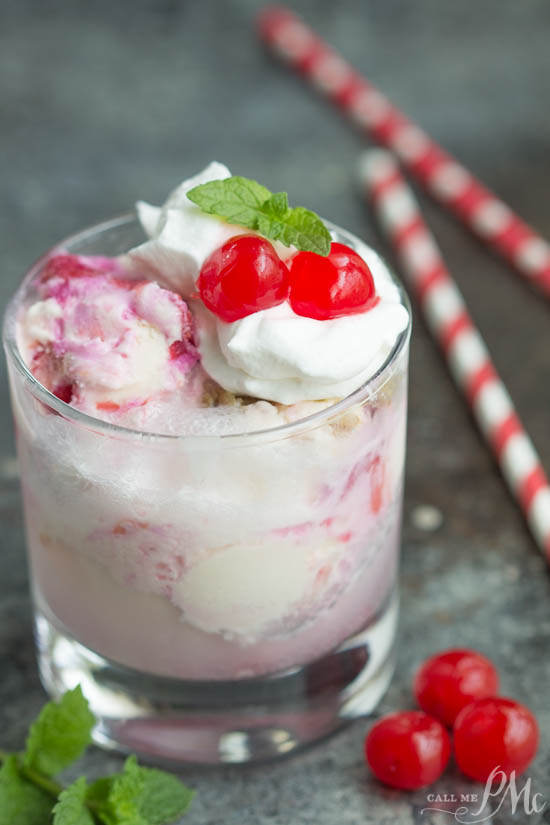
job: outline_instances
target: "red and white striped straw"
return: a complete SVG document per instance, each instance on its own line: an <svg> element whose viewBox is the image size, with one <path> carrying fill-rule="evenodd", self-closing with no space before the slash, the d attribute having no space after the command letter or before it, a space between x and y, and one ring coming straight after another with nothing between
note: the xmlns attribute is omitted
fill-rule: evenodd
<svg viewBox="0 0 550 825"><path fill-rule="evenodd" d="M276 6L268 8L261 13L259 20L260 35L274 51L342 109L350 118L374 139L392 150L406 167L434 197L454 213L490 247L502 255L516 270L550 296L550 245L468 171L393 105L349 64L288 9Z"/></svg>
<svg viewBox="0 0 550 825"><path fill-rule="evenodd" d="M519 419L507 390L498 375L482 338L467 310L464 300L444 262L435 240L427 226L411 191L401 174L396 159L383 149L373 149L365 153L361 161L360 175L380 223L398 254L407 284L416 296L428 326L443 352L456 383L466 398L477 422L496 459L513 495L523 511L536 542L550 563L550 487L539 458Z"/></svg>

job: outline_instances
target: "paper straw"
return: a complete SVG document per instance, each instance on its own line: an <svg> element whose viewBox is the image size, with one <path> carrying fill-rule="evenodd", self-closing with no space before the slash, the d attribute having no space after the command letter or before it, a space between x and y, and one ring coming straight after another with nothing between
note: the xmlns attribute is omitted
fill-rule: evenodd
<svg viewBox="0 0 550 825"><path fill-rule="evenodd" d="M550 297L550 245L522 220L501 200L486 188L468 171L393 105L374 87L290 11L283 7L269 7L260 15L259 26L261 37L286 62L305 76L315 87L336 104L363 130L378 142L392 150L406 167L434 197L449 209L491 248L497 252L521 274Z"/></svg>
<svg viewBox="0 0 550 825"><path fill-rule="evenodd" d="M484 437L492 451L511 491L523 512L533 535L546 558L550 563L550 487L539 458L521 423L510 397L495 368L488 350L467 309L463 298L447 268L434 238L427 226L411 191L400 173L397 162L388 151L373 148L361 158L360 176L381 225L393 245L400 260L407 285L416 297L429 328L444 354L455 381L465 397Z"/></svg>

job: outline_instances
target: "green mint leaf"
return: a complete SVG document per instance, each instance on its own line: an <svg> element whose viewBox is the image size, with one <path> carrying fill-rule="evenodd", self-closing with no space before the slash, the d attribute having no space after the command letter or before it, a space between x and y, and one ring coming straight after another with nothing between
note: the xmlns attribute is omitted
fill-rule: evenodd
<svg viewBox="0 0 550 825"><path fill-rule="evenodd" d="M295 207L289 211L283 219L269 217L260 219L257 229L264 235L280 241L287 246L295 246L298 250L313 252L322 256L326 256L330 253L331 238L330 233L318 216L309 210L302 207Z"/></svg>
<svg viewBox="0 0 550 825"><path fill-rule="evenodd" d="M26 749L23 759L24 766L48 776L53 776L67 767L81 755L91 741L91 731L95 720L82 693L80 686L65 693L58 703L50 702L45 705L30 729L26 744Z"/></svg>
<svg viewBox="0 0 550 825"><path fill-rule="evenodd" d="M191 803L194 793L174 776L160 770L141 767L133 755L126 760L123 772L110 777L102 778L91 785L88 792L88 800L92 801L98 816L105 825L166 825L185 814Z"/></svg>
<svg viewBox="0 0 550 825"><path fill-rule="evenodd" d="M194 796L194 792L180 781L177 777L157 769L140 767L143 784L139 807L140 812L149 825L164 825L173 821L186 813Z"/></svg>
<svg viewBox="0 0 550 825"><path fill-rule="evenodd" d="M47 825L50 821L52 810L53 800L48 794L21 777L18 768L16 755L9 755L0 769L0 825Z"/></svg>
<svg viewBox="0 0 550 825"><path fill-rule="evenodd" d="M193 188L187 193L187 197L199 206L201 210L231 222L259 232L271 240L278 240L287 246L294 246L299 250L312 252L326 257L330 251L331 238L328 230L322 221L315 213L302 207L289 208L287 194L283 192L273 194L256 182L239 176L235 176L222 180L209 182Z"/></svg>
<svg viewBox="0 0 550 825"><path fill-rule="evenodd" d="M199 206L201 210L225 219L231 223L235 223L253 229L255 225L256 218L261 206L271 195L268 189L255 181L239 176L234 176L226 179L209 182L193 188L187 193L187 197Z"/></svg>
<svg viewBox="0 0 550 825"><path fill-rule="evenodd" d="M90 801L94 808L94 810L106 807L109 794L115 777L120 774L114 774L116 775L101 778L93 782L88 788L86 796L86 799Z"/></svg>
<svg viewBox="0 0 550 825"><path fill-rule="evenodd" d="M149 825L146 819L142 817L139 808L139 802L143 788L143 782L135 755L125 761L123 772L99 780L89 787L88 799L95 803L95 808L98 816L105 825Z"/></svg>
<svg viewBox="0 0 550 825"><path fill-rule="evenodd" d="M264 202L261 207L262 211L277 218L284 218L287 214L289 210L288 197L287 192L281 192L279 193L275 193Z"/></svg>
<svg viewBox="0 0 550 825"><path fill-rule="evenodd" d="M55 805L53 810L54 816L53 821L53 825L94 825L94 819L92 813L86 805L86 799L87 785L85 777L81 777L61 793L58 801Z"/></svg>

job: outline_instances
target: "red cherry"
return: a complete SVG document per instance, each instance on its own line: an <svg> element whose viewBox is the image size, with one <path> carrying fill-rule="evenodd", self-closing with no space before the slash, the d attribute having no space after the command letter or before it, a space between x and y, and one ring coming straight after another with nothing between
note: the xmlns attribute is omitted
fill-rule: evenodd
<svg viewBox="0 0 550 825"><path fill-rule="evenodd" d="M271 243L264 239L253 235L243 235L234 237L213 252L206 260L202 266L198 281L199 293L206 306L221 319L227 322L235 321L257 311L269 308L283 302L288 297L289 275L287 267L277 254Z"/></svg>
<svg viewBox="0 0 550 825"><path fill-rule="evenodd" d="M458 714L463 708L474 700L497 695L499 681L496 669L488 659L475 651L464 649L452 649L436 655L425 661L416 674L413 687L415 697L422 710L434 716L448 726L452 726Z"/></svg>
<svg viewBox="0 0 550 825"><path fill-rule="evenodd" d="M451 748L449 735L440 722L421 711L401 711L384 717L372 727L365 740L365 757L372 771L379 780L390 786L406 790L413 790L433 783L442 773L449 759Z"/></svg>
<svg viewBox="0 0 550 825"><path fill-rule="evenodd" d="M379 300L376 294L372 275L365 261L351 247L338 243L332 243L329 255L325 257L309 252L299 252L291 259L290 302L293 310L296 314L320 320L326 320L342 316L361 313L373 307Z"/></svg>
<svg viewBox="0 0 550 825"><path fill-rule="evenodd" d="M469 777L485 783L492 772L497 766L508 777L513 770L518 776L527 768L537 752L539 736L538 725L532 713L524 706L510 699L497 697L477 700L463 709L457 717L454 727L454 744L456 761L462 772Z"/></svg>

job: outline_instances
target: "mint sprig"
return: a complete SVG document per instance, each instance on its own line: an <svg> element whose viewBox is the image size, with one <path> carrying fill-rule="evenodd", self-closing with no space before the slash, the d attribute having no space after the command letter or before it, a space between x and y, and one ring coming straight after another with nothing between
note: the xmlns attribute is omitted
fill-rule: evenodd
<svg viewBox="0 0 550 825"><path fill-rule="evenodd" d="M59 794L59 799L53 809L53 825L95 825L95 819L86 801L87 791L87 783L85 777L81 777Z"/></svg>
<svg viewBox="0 0 550 825"><path fill-rule="evenodd" d="M180 816L190 805L193 792L179 781L176 777L159 770L140 766L135 756L129 756L125 763L123 771L110 777L101 779L91 785L88 791L88 800L97 806L101 812L102 821L107 825L117 825L121 823L135 825L162 825Z"/></svg>
<svg viewBox="0 0 550 825"><path fill-rule="evenodd" d="M116 825L166 825L187 812L194 792L172 775L160 770L140 766L135 756L129 756L121 772L98 779L90 785L83 775L66 788L52 777L80 757L91 741L91 731L95 720L79 687L65 693L58 703L52 702L47 703L31 727L27 738L26 749L23 753L7 753L0 750L0 825Z"/></svg>
<svg viewBox="0 0 550 825"><path fill-rule="evenodd" d="M52 797L45 791L22 776L20 772L17 757L13 754L5 754L3 764L0 770L0 825L44 825L48 822L52 809Z"/></svg>
<svg viewBox="0 0 550 825"><path fill-rule="evenodd" d="M60 772L79 758L91 742L91 733L95 720L82 693L80 686L65 693L60 703L51 702L45 705L37 718L30 728L22 764L47 776L52 776Z"/></svg>
<svg viewBox="0 0 550 825"><path fill-rule="evenodd" d="M330 233L320 218L313 212L303 207L290 208L286 192L271 193L267 188L255 181L239 176L233 176L225 179L212 181L195 187L187 192L187 197L203 211L224 219L230 222L259 232L271 240L277 240L287 246L293 246L302 251L309 251L326 257L330 253L331 238Z"/></svg>

